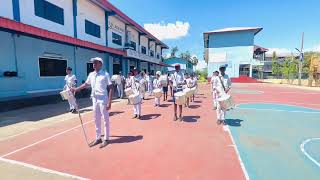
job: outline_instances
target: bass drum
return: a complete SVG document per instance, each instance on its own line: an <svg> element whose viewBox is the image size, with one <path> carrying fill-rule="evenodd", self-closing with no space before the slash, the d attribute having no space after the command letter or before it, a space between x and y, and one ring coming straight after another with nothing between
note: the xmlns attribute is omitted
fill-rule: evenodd
<svg viewBox="0 0 320 180"><path fill-rule="evenodd" d="M60 94L63 100L66 100L74 98L74 96L72 92L71 93L70 89L66 89L68 90L61 91Z"/></svg>
<svg viewBox="0 0 320 180"><path fill-rule="evenodd" d="M160 89L154 89L153 92L155 97L160 98L162 95L162 90Z"/></svg>
<svg viewBox="0 0 320 180"><path fill-rule="evenodd" d="M142 100L140 94L138 93L137 93L130 95L128 98L130 103L133 105L141 103Z"/></svg>
<svg viewBox="0 0 320 180"><path fill-rule="evenodd" d="M175 103L178 105L182 105L186 104L186 94L183 92L178 92L174 94L175 98Z"/></svg>
<svg viewBox="0 0 320 180"><path fill-rule="evenodd" d="M193 92L190 88L186 88L184 89L183 90L183 91L186 95L186 97L191 97L193 93Z"/></svg>
<svg viewBox="0 0 320 180"><path fill-rule="evenodd" d="M125 91L126 96L129 96L135 93L133 91L132 89L133 88L126 88Z"/></svg>
<svg viewBox="0 0 320 180"><path fill-rule="evenodd" d="M234 105L231 95L227 94L224 95L217 99L218 102L222 110L228 110L233 109L235 105Z"/></svg>

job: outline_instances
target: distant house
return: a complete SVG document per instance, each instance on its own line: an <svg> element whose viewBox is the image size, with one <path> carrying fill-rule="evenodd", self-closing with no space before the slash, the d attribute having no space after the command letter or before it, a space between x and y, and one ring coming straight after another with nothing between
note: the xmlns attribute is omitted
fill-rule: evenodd
<svg viewBox="0 0 320 180"><path fill-rule="evenodd" d="M264 63L263 67L263 71L264 77L269 76L273 75L272 74L272 58L273 54L272 53L270 54L266 54ZM295 59L299 58L299 54L295 53L291 53L287 52L289 53L276 53L276 57L277 57L276 61L281 64L283 63L286 58L290 58L290 57L294 56Z"/></svg>
<svg viewBox="0 0 320 180"><path fill-rule="evenodd" d="M259 27L239 27L237 28L228 28L206 32L204 34L205 61L208 63L208 75L210 76L214 71L218 70L221 65L227 64L226 73L231 77L236 78L240 76L244 76L255 77L256 70L258 66L262 67L265 57L265 53L268 49L258 46L254 45L254 37L263 29Z"/></svg>
<svg viewBox="0 0 320 180"><path fill-rule="evenodd" d="M186 60L182 58L174 57L170 57L172 58L165 59L163 62L168 65L172 67L165 67L164 70L166 72L171 72L175 71L175 70L174 66L178 64L180 65L181 69L182 72L185 73L193 73L193 64L189 61Z"/></svg>

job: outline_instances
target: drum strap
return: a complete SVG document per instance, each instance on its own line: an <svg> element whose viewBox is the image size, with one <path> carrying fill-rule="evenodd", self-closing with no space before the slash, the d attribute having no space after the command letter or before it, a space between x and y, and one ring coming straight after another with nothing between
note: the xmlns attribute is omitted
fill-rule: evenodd
<svg viewBox="0 0 320 180"><path fill-rule="evenodd" d="M221 78L221 76L219 76L219 79L225 92L226 92L226 89Z"/></svg>

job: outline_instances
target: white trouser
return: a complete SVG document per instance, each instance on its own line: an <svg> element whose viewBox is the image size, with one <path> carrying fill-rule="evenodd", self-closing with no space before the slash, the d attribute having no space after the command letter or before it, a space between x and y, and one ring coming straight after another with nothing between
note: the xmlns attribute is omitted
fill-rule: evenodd
<svg viewBox="0 0 320 180"><path fill-rule="evenodd" d="M77 109L77 105L74 98L72 101L72 99L68 99L68 103L69 103L70 110L73 109Z"/></svg>
<svg viewBox="0 0 320 180"><path fill-rule="evenodd" d="M133 106L134 110L134 114L137 115L141 115L141 103L139 103L134 105Z"/></svg>
<svg viewBox="0 0 320 180"><path fill-rule="evenodd" d="M217 115L217 120L225 120L226 111L221 109L221 107L219 103L217 103L217 107L216 111Z"/></svg>
<svg viewBox="0 0 320 180"><path fill-rule="evenodd" d="M160 98L155 97L155 105L160 105Z"/></svg>
<svg viewBox="0 0 320 180"><path fill-rule="evenodd" d="M148 84L148 93L151 94L152 94L153 89L153 85L150 81Z"/></svg>
<svg viewBox="0 0 320 180"><path fill-rule="evenodd" d="M93 113L95 122L96 132L96 139L100 139L101 137L101 117L103 117L104 121L104 131L105 133L104 140L108 140L109 138L109 113L106 109L107 99L104 95L103 97L92 97L93 105Z"/></svg>
<svg viewBox="0 0 320 180"><path fill-rule="evenodd" d="M121 98L123 98L123 92L124 94L123 89L123 85L122 84L118 84L117 86L118 96Z"/></svg>
<svg viewBox="0 0 320 180"><path fill-rule="evenodd" d="M217 107L217 103L218 105L217 101L218 95L217 97L217 92L215 90L212 92L213 102L214 107Z"/></svg>

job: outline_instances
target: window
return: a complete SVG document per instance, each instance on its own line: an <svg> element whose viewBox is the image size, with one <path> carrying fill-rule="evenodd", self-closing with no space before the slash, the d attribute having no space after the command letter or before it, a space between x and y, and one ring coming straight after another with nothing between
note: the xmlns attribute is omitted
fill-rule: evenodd
<svg viewBox="0 0 320 180"><path fill-rule="evenodd" d="M141 46L141 52L142 54L146 54L146 47L145 46Z"/></svg>
<svg viewBox="0 0 320 180"><path fill-rule="evenodd" d="M136 43L133 41L131 41L130 44L130 45L136 52Z"/></svg>
<svg viewBox="0 0 320 180"><path fill-rule="evenodd" d="M51 3L44 0L34 0L35 15L43 18L54 22L59 24L64 25L64 12L63 8L61 8Z"/></svg>
<svg viewBox="0 0 320 180"><path fill-rule="evenodd" d="M121 46L122 46L122 36L113 32L112 33L112 41L113 43L118 45Z"/></svg>
<svg viewBox="0 0 320 180"><path fill-rule="evenodd" d="M87 63L87 77L89 74L90 73L94 71L93 64L94 63Z"/></svg>
<svg viewBox="0 0 320 180"><path fill-rule="evenodd" d="M150 50L150 56L153 57L154 57L154 51L152 50Z"/></svg>
<svg viewBox="0 0 320 180"><path fill-rule="evenodd" d="M66 71L67 64L67 60L56 59L40 58L39 59L39 64L40 76L65 76L66 74L65 69Z"/></svg>
<svg viewBox="0 0 320 180"><path fill-rule="evenodd" d="M99 38L101 37L100 32L100 26L87 20L85 20L85 32L88 34L96 37Z"/></svg>

